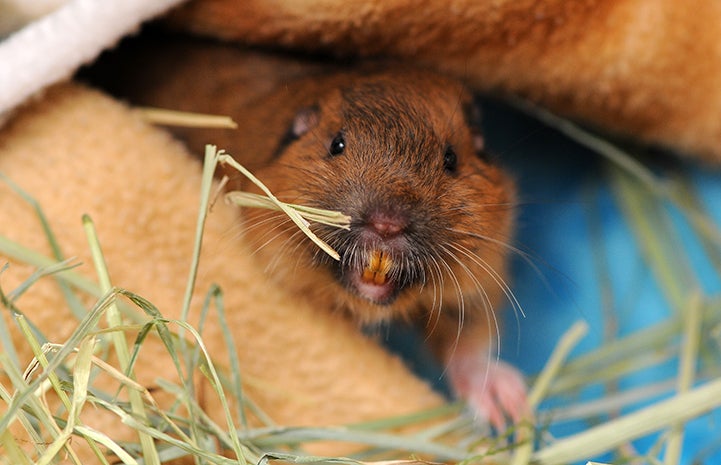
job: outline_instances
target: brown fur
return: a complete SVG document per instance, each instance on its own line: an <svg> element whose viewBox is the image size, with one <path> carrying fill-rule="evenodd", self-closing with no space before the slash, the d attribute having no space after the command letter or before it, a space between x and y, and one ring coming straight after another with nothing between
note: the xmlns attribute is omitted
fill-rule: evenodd
<svg viewBox="0 0 721 465"><path fill-rule="evenodd" d="M405 68L401 71L339 73L307 78L287 84L246 111L258 117L262 127L292 128L299 121L312 127L278 150L277 141L269 138L250 153L261 158L273 154L269 164L255 172L282 201L346 212L352 219L349 233L318 225L314 230L341 254L340 263L334 262L300 235L284 216L251 211L246 214L246 229L277 282L318 307L350 314L356 320L367 323L396 319L410 320L426 331L431 344L447 367L452 387L482 415L487 415L496 427L503 428L505 414L517 421L525 408L522 379L510 366L492 363L498 329L497 313L501 296L508 292L506 264L513 222L513 187L506 175L477 152L481 129L470 126L472 97L458 82L427 71ZM379 301L365 293L358 281L371 260L368 253L380 250L394 263L388 274L395 298ZM388 237L374 231L374 214L402 225L401 235ZM444 164L444 155L450 146L458 159L453 171ZM333 143L341 135L346 149L333 156ZM273 118L262 119L259 107L269 109ZM247 133L242 128L238 136L241 141Z"/></svg>
<svg viewBox="0 0 721 465"><path fill-rule="evenodd" d="M279 218L273 223L251 230L261 244L282 229L282 233L259 251L268 258L288 255L289 259L272 266L280 279L303 295L312 295L320 308L333 308L347 311L362 321L371 322L394 317L413 318L428 326L441 306L441 318L459 319L459 292L463 293L469 320L488 306L496 305L500 290L484 265L505 278L505 251L500 244L510 241L513 197L510 182L499 169L483 161L474 152L471 132L464 120L463 105L469 104L470 96L455 82L424 72L407 70L366 76L350 74L303 81L280 91L282 101L288 102L290 95L302 95L305 105L315 102L320 105L320 124L292 145L268 166L257 173L283 200L345 212L355 219L351 228L362 228L367 209L392 207L400 210L423 236L407 254L417 259L441 244L477 254L480 264L475 264L459 250L436 251L434 258L449 265L451 270L434 270L430 262L422 263L427 276L439 273L422 290L416 285L403 291L396 301L389 305L374 305L348 292L333 275L335 264L298 235ZM458 153L458 172L452 176L443 172L444 144L451 144ZM330 160L327 155L328 142L342 128L348 147L343 154ZM319 234L333 245L343 245L338 232L319 227ZM259 221L268 215L255 211L248 213L248 222ZM485 303L474 279L480 281L489 301ZM460 280L460 289L456 289L449 272ZM319 269L313 273L297 272L306 269ZM473 235L485 235L489 240L479 239ZM320 91L309 91L309 83ZM456 263L451 255L456 255L462 264Z"/></svg>
<svg viewBox="0 0 721 465"><path fill-rule="evenodd" d="M353 67L313 62L305 65L290 57L262 56L233 46L183 40L149 45L144 41L128 58L132 66L120 58L126 69L142 70L141 84L132 84L121 91L134 101L168 108L207 112L224 112L238 121L238 130L186 130L174 131L198 154L205 142L222 140L222 147L255 172L282 201L341 211L353 217L350 233L315 224L316 232L340 252L341 262L336 263L300 234L283 214L251 209L245 213L246 235L252 242L264 268L278 283L319 309L348 315L363 324L396 319L410 320L426 331L439 356L447 363L470 365L459 361L489 352L499 329L495 313L502 295L509 292L506 281L506 259L512 227L513 189L506 175L478 152L482 140L470 93L458 82L425 69L377 63ZM390 256L389 286L369 290L361 278L373 252ZM403 225L403 235L387 238L375 233L373 217L379 215ZM249 72L259 61L276 88L253 93L258 77ZM347 146L341 156L330 155L331 142L341 134ZM445 172L444 156L451 147L458 160L454 172ZM220 70L206 64L219 63ZM484 391L483 385L470 391Z"/></svg>
<svg viewBox="0 0 721 465"><path fill-rule="evenodd" d="M406 66L392 71L379 71L380 64L362 66L353 72L339 71L342 67L254 53L234 47L183 39L144 42L120 59L126 69L143 70L139 77L123 75L123 89L114 89L134 101L174 109L229 114L240 124L237 130L174 130L197 154L208 141L216 142L258 175L281 200L345 212L355 219L353 229L361 229L368 209L393 205L424 233L403 256L423 263L420 268L428 279L401 291L397 299L388 305L377 305L355 295L336 274L345 274L358 263L339 272L334 262L300 234L281 213L271 217L264 209L245 212L248 233L273 278L320 308L349 314L363 323L399 318L414 320L432 335L445 359L458 342L459 320L484 326L495 325L494 310L504 290L497 282L506 282L506 247L512 235L513 187L504 173L474 153L473 137L481 128L469 128L471 95L460 83L435 73ZM276 154L299 111L318 105L318 125ZM329 160L328 144L341 129L346 135L349 150L342 155ZM452 176L443 172L443 156L446 145L452 145L458 154L458 172ZM318 233L333 245L344 244L338 232L318 225ZM343 263L360 259L347 253ZM485 328L483 340L491 336ZM252 71L263 70L262 76Z"/></svg>
<svg viewBox="0 0 721 465"><path fill-rule="evenodd" d="M179 318L196 220L200 175L199 164L163 131L148 126L125 107L103 95L76 85L52 88L43 99L23 109L0 133L0 171L33 195L46 214L66 257L78 257L81 266L74 271L95 280L87 243L79 218L87 212L96 223L113 284L134 291L153 302L167 318ZM439 405L443 400L407 370L402 363L358 332L357 327L338 315L318 311L267 279L243 239L235 236L238 210L218 203L209 216L190 321L196 325L204 294L214 282L224 289L228 323L234 335L247 395L280 425L335 425L412 412ZM54 342L63 343L78 322L69 312L55 281L46 277L23 294L16 304ZM48 256L51 252L32 207L0 182L0 234ZM136 367L139 382L154 387L157 378L176 379L172 363L158 340L152 338L145 343ZM229 366L218 318L211 314L202 335L220 369ZM89 408L84 420L120 441L133 437L100 409ZM1 256L0 264L11 263L0 277L4 291L10 291L30 275L34 269L10 257ZM222 424L218 403L210 389L204 389L205 408ZM16 332L13 336L22 363L30 361L29 349ZM10 313L2 311L11 328Z"/></svg>
<svg viewBox="0 0 721 465"><path fill-rule="evenodd" d="M721 28L721 4L713 0L588 0L580 1L546 0L463 1L459 2L393 0L389 1L321 1L197 0L179 9L172 18L175 24L200 33L246 43L308 51L325 51L337 55L382 56L407 59L415 63L424 63L466 79L475 89L514 92L568 115L613 131L717 161L721 158L721 118L717 117L721 102Z"/></svg>

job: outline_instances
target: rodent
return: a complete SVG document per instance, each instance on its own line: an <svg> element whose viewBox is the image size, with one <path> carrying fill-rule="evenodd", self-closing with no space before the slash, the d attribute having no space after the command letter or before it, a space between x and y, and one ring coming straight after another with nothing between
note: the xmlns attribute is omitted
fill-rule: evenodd
<svg viewBox="0 0 721 465"><path fill-rule="evenodd" d="M524 385L516 370L495 360L490 344L497 334L496 312L507 289L507 244L512 234L514 191L511 180L486 154L473 96L458 82L425 70L404 69L393 71L342 73L304 79L284 86L263 102L271 109L286 104L289 110L280 123L285 135L252 152L270 161L255 173L283 201L344 212L352 218L350 232L315 224L312 229L340 253L340 261L333 260L304 237L282 214L271 214L255 209L244 212L245 227L273 276L286 288L313 301L317 307L341 311L364 323L399 318L413 322L423 329L448 368L452 387L500 428L506 414L517 420L524 407ZM290 106L291 95L303 96Z"/></svg>
<svg viewBox="0 0 721 465"><path fill-rule="evenodd" d="M376 66L348 70L316 67L306 76L282 78L259 94L237 82L238 93L210 91L181 94L144 87L143 103L159 104L167 108L226 113L240 123L236 131L192 130L180 134L194 151L201 153L203 143L216 143L248 167L283 201L344 212L352 218L349 232L316 223L311 229L341 254L338 262L313 245L283 214L253 208L242 211L245 233L257 251L257 255L282 288L310 300L317 308L344 313L364 324L400 318L414 323L425 332L431 344L445 364L452 388L497 428L503 428L506 419L518 420L526 410L524 381L518 370L496 359L498 324L496 314L504 297L508 297L507 259L514 221L514 188L511 179L485 152L478 111L471 93L458 81L429 71L405 66L390 71ZM221 59L226 76L243 60ZM183 66L184 79L194 81L186 75L198 66ZM252 190L250 183L239 182L244 189ZM204 80L214 70L203 69ZM167 79L180 76L171 72Z"/></svg>

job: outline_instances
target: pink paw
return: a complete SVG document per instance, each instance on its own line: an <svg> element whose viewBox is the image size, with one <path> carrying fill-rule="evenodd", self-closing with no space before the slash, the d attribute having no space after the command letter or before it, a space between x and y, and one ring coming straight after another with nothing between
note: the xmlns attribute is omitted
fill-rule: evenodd
<svg viewBox="0 0 721 465"><path fill-rule="evenodd" d="M473 354L455 354L448 363L448 370L452 387L457 395L465 400L477 416L489 422L500 433L506 429L506 420L510 419L512 423L518 423L528 412L526 384L521 373L514 367L484 352Z"/></svg>

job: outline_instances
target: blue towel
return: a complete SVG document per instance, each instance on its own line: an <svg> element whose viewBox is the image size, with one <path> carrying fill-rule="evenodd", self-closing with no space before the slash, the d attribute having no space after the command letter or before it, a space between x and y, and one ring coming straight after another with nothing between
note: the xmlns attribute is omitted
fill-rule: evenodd
<svg viewBox="0 0 721 465"><path fill-rule="evenodd" d="M543 366L560 336L577 320L586 320L591 330L573 354L578 355L597 348L604 341L604 307L612 311L617 324L616 335L624 336L669 319L674 311L651 268L644 260L642 245L634 234L621 199L617 196L619 173L613 170L609 161L537 122L497 104L487 103L485 110L487 141L491 149L515 176L519 186L518 229L516 245L528 254L528 260L516 255L513 265L513 288L526 316L506 312L502 356L529 374L537 373ZM651 202L669 222L671 252L688 260L690 283L696 283L707 296L719 295L721 262L714 264L684 217L668 202ZM665 155L657 154L649 165L660 177L681 172L688 177L688 184L697 194L702 208L716 225L721 225L721 172L675 160L655 163ZM682 464L721 464L721 413L720 409L687 424ZM618 381L621 390L675 377L677 363L670 361L650 369L642 370ZM557 438L588 428L589 423L577 421L550 427ZM639 453L647 453L658 439L658 434L633 442ZM719 348L711 348L706 367L721 366ZM586 400L604 395L603 388L595 387L581 393ZM587 458L614 461L613 455ZM542 407L564 404L564 400L555 400ZM655 455L663 457L663 449ZM649 215L657 210L648 208Z"/></svg>

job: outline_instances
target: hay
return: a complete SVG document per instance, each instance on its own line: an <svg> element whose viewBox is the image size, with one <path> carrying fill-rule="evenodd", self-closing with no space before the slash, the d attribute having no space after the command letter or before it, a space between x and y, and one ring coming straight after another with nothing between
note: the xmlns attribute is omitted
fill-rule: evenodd
<svg viewBox="0 0 721 465"><path fill-rule="evenodd" d="M192 112L181 112L181 111L147 107L138 107L133 110L149 123L163 125L202 128L235 129L238 125L230 117L217 115L203 114Z"/></svg>
<svg viewBox="0 0 721 465"><path fill-rule="evenodd" d="M569 361L565 358L585 332L584 324L573 327L559 343L545 370L536 377L529 396L536 417L496 437L480 438L460 404L451 404L431 411L340 428L286 428L281 425L252 428L245 424L244 407L252 408L252 399L245 399L231 335L224 335L231 358L230 373L218 372L196 328L184 322L191 299L206 214L211 196L211 179L218 161L234 163L212 148L206 154L195 248L181 320L166 320L152 303L133 293L111 286L90 217L84 219L99 285L75 274L72 262L40 255L0 236L0 253L36 266L38 271L18 288L8 292L0 288L1 305L10 312L35 356L29 368L21 366L4 320L0 318L0 366L11 384L0 386L3 413L0 419L1 464L52 463L60 454L74 463L80 463L74 448L85 443L95 451L99 463L107 463L100 448L110 449L123 464L151 464L188 455L205 464L262 464L276 460L294 463L367 464L385 465L416 462L415 457L469 464L491 459L496 463L557 465L583 461L655 431L667 431L657 449L666 445L665 464L678 463L684 422L721 406L721 381L713 370L693 371L701 349L721 322L721 300L701 293L684 267L668 259L683 261L677 250L669 250L667 228L658 201L677 204L700 238L717 248L721 243L719 232L678 183L662 182L618 148L580 128L545 113L536 116L610 158L617 195L635 232L644 237L645 255L677 313L673 318ZM64 344L48 343L14 304L18 297L46 274L62 282L67 305L76 308L79 294L90 294L98 300L88 313L73 311L78 317L77 329ZM133 381L133 369L143 342L150 332L158 333L174 363L181 383L158 380L159 389L176 395L186 414L160 408L152 393ZM548 397L571 399L584 386L613 382L628 372L681 355L678 379L625 392L610 393L601 400L570 401L566 407L549 411L537 408ZM105 409L139 432L139 444L131 445L114 442L111 431L96 431L82 423L80 413L89 408ZM641 401L651 400L649 407L622 415L565 438L550 438L545 434L548 424L573 418L590 419ZM197 370L205 374L223 406L225 424L214 424L199 407L190 381ZM302 227L309 221L327 221L325 213L294 206L243 194L232 194L230 200L252 206L278 208L291 216ZM305 456L302 444L321 440L366 443L368 450L346 458ZM129 403L108 402L117 392L101 392L93 383L95 369L112 377L129 396ZM222 322L225 317L218 289L212 289L206 297L203 316L214 309ZM428 429L406 434L392 432L400 426L424 423L436 420ZM92 350L102 344L119 359L114 367ZM43 399L51 391L61 400L62 408L51 413ZM19 426L34 443L31 448L8 431L10 425ZM50 242L56 241L39 205L35 208ZM228 396L240 399L238 412L231 412ZM628 463L657 460L642 455L628 458ZM332 212L330 222L342 226L345 219ZM674 396L656 401L658 394L674 390ZM135 337L136 345L129 351L126 337ZM228 458L211 445L215 444L230 453ZM234 424L234 416L244 423L241 428ZM104 316L108 325L101 329L100 322ZM28 202L32 197L20 191Z"/></svg>

